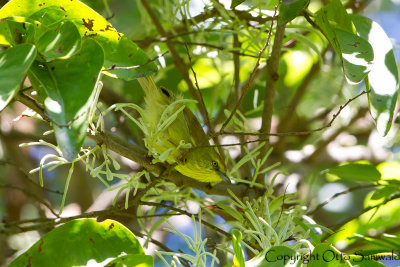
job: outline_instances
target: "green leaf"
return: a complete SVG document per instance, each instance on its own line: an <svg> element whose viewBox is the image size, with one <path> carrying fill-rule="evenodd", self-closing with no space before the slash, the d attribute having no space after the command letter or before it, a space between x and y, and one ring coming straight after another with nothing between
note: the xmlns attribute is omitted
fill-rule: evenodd
<svg viewBox="0 0 400 267"><path fill-rule="evenodd" d="M59 29L55 30L50 29L46 33L42 35L36 43L39 52L48 62L57 58L67 58L73 56L80 49L81 45L81 37L78 30L74 24L69 21L64 22L60 22Z"/></svg>
<svg viewBox="0 0 400 267"><path fill-rule="evenodd" d="M388 199L393 195L398 193L400 190L399 186L398 185L394 186L388 185L376 190L371 197L371 200L375 201L379 201L383 202Z"/></svg>
<svg viewBox="0 0 400 267"><path fill-rule="evenodd" d="M359 83L366 77L371 69L371 63L374 58L374 52L370 44L363 38L355 34L350 17L346 12L340 1L332 1L328 5L317 12L315 22L320 28L334 49L341 59L345 75L348 81L354 83Z"/></svg>
<svg viewBox="0 0 400 267"><path fill-rule="evenodd" d="M61 0L60 5L56 6L51 5L50 1L49 3L48 1L46 5L41 4L43 5L38 4L38 9L34 8L30 13L23 15L35 20L39 21L43 24L52 29L54 29L64 20L71 20L63 9L62 1ZM23 8L19 10L16 11L19 12L24 10L24 8Z"/></svg>
<svg viewBox="0 0 400 267"><path fill-rule="evenodd" d="M341 0L332 0L323 8L322 9L324 13L325 13L328 20L334 23L336 29L337 28L347 31L351 33L355 33L350 16L347 12L342 3Z"/></svg>
<svg viewBox="0 0 400 267"><path fill-rule="evenodd" d="M133 266L146 267L153 267L154 265L152 256L146 255L128 254L130 255L125 255L118 258L108 263L105 267L129 267Z"/></svg>
<svg viewBox="0 0 400 267"><path fill-rule="evenodd" d="M230 8L232 9L244 2L246 1L244 0L232 0L231 3Z"/></svg>
<svg viewBox="0 0 400 267"><path fill-rule="evenodd" d="M363 267L385 267L386 265L380 262L378 262L371 259L390 259L391 256L389 255L373 255L369 257L367 256L363 256L351 255L350 258L350 264L351 262L352 266Z"/></svg>
<svg viewBox="0 0 400 267"><path fill-rule="evenodd" d="M315 22L324 34L342 60L345 74L349 81L356 83L367 77L366 81L367 89L370 89L369 98L370 110L373 117L376 122L378 131L381 135L385 136L391 128L399 87L399 80L397 66L395 60L391 42L381 27L375 22L365 17L358 15L348 15L339 0L333 0L325 7L319 10L316 15Z"/></svg>
<svg viewBox="0 0 400 267"><path fill-rule="evenodd" d="M283 266L287 267L288 266L301 266L302 262L302 257L294 250L288 247L284 246L273 246L267 251L265 255L264 264L259 266L261 266L279 267Z"/></svg>
<svg viewBox="0 0 400 267"><path fill-rule="evenodd" d="M65 158L71 161L76 157L85 138L88 125L88 120L90 107L93 105L94 89L97 83L104 60L103 49L93 40L87 39L82 44L82 48L80 52L74 56L67 59L60 59L47 63L36 62L32 66L29 77L34 87L46 95L44 102L46 112L54 123L54 128L57 141Z"/></svg>
<svg viewBox="0 0 400 267"><path fill-rule="evenodd" d="M288 1L283 1L279 8L279 12L278 23L280 25L285 24L291 21L301 13L308 5L310 1L308 0L296 0L296 1L289 3L285 3Z"/></svg>
<svg viewBox="0 0 400 267"><path fill-rule="evenodd" d="M400 189L399 184L392 185L388 184L389 185L385 185L381 188L376 189L376 191L372 192L369 194L367 196L364 200L364 207L369 207L381 205L389 199L400 193Z"/></svg>
<svg viewBox="0 0 400 267"><path fill-rule="evenodd" d="M49 29L39 22L28 18L15 16L13 17L8 17L4 19L0 20L0 45L5 46L9 46L23 43L27 43L36 44L36 40L44 33Z"/></svg>
<svg viewBox="0 0 400 267"><path fill-rule="evenodd" d="M238 263L239 267L245 267L245 263L242 249L240 243L242 239L242 233L236 229L233 229L232 232L232 245L234 249L235 254L234 257L235 266L237 266L236 262Z"/></svg>
<svg viewBox="0 0 400 267"><path fill-rule="evenodd" d="M36 56L36 49L34 45L28 44L21 44L9 48L5 51L0 54L0 111L5 108L20 89L20 85Z"/></svg>
<svg viewBox="0 0 400 267"><path fill-rule="evenodd" d="M224 203L216 203L217 206L226 212L233 217L236 221L241 222L245 221L244 220L242 213L241 213L236 209L231 207L231 206L223 204Z"/></svg>
<svg viewBox="0 0 400 267"><path fill-rule="evenodd" d="M328 267L348 267L352 266L349 262L350 257L348 256L344 257L343 254L334 247L328 244L318 244L314 249L312 253L309 257L309 262L307 266L310 267L317 267L321 266Z"/></svg>
<svg viewBox="0 0 400 267"><path fill-rule="evenodd" d="M136 237L125 227L121 224L112 220L107 220L100 223L96 222L96 219L79 219L67 223L56 228L45 235L24 253L14 260L9 266L13 267L22 266L86 266L89 260L100 263L110 258L117 258L121 253L128 254L135 254L144 255L144 251Z"/></svg>
<svg viewBox="0 0 400 267"><path fill-rule="evenodd" d="M368 75L368 84L371 92L369 94L369 103L372 116L376 122L378 131L383 137L387 134L391 127L396 101L398 96L399 82L398 71L393 51L392 43L379 24L365 17L357 15L352 15L352 19L357 31L358 35L368 41L372 47L374 56L370 71Z"/></svg>
<svg viewBox="0 0 400 267"><path fill-rule="evenodd" d="M329 42L332 46L336 53L341 57L341 47L333 27L330 23L325 9L321 9L316 13L315 18L315 22Z"/></svg>
<svg viewBox="0 0 400 267"><path fill-rule="evenodd" d="M372 251L364 251L366 250L360 251L359 255L369 255L377 253L390 251L395 250L399 250L400 248L400 237L395 235L384 234L380 236L379 237L379 238L370 237L358 234L353 237L350 238L352 239L361 240L365 241L370 244L370 247L376 248Z"/></svg>
<svg viewBox="0 0 400 267"><path fill-rule="evenodd" d="M367 41L360 37L352 33L339 29L334 29L339 42L341 51L341 56L343 61L343 65L346 78L351 82L358 83L364 79L370 71L371 63L374 58L374 53L371 46Z"/></svg>
<svg viewBox="0 0 400 267"><path fill-rule="evenodd" d="M146 76L155 72L157 68L154 62L149 63L149 59L145 53L135 44L122 34L118 33L106 19L84 4L77 0L72 1L70 0L33 0L29 1L23 0L13 0L4 5L0 12L0 19L13 16L18 16L31 17L38 20L43 24L50 28L54 28L62 21L70 21L74 23L82 37L86 39L95 39L103 48L105 55L105 67L109 68L113 66L119 67L136 66L142 66L126 70L116 70L108 71L107 74L111 76L126 79L131 79L142 76Z"/></svg>
<svg viewBox="0 0 400 267"><path fill-rule="evenodd" d="M11 46L11 44L13 41L12 35L8 24L7 20L0 20L0 46Z"/></svg>
<svg viewBox="0 0 400 267"><path fill-rule="evenodd" d="M381 174L377 169L375 166L367 164L353 163L350 163L331 168L327 170L328 173L333 174L341 178L342 179L348 180L369 181L377 181L381 178Z"/></svg>
<svg viewBox="0 0 400 267"><path fill-rule="evenodd" d="M294 217L293 220L296 224L300 226L304 231L306 231L310 230L309 233L310 236L312 240L312 244L315 245L319 243L320 243L320 239L316 234L313 229L313 228L308 225L300 220L300 219Z"/></svg>
<svg viewBox="0 0 400 267"><path fill-rule="evenodd" d="M288 247L284 246L274 246L266 250L264 250L257 255L253 258L245 262L245 267L279 267L284 266L286 267L291 266L295 266L300 267L303 259L303 257L294 250Z"/></svg>
<svg viewBox="0 0 400 267"><path fill-rule="evenodd" d="M7 23L9 30L11 34L11 39L8 40L11 45L13 45L25 43L30 43L34 44L35 30L35 26L33 25L31 20L27 20L26 18L16 17L11 17L13 18L8 18L4 21Z"/></svg>

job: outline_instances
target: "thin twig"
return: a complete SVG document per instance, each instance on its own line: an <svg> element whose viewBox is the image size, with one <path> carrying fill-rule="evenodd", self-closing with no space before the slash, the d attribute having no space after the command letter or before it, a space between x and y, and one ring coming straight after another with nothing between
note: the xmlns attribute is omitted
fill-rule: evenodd
<svg viewBox="0 0 400 267"><path fill-rule="evenodd" d="M351 221L358 218L362 215L372 210L380 207L385 205L394 200L399 199L400 199L400 194L395 194L388 198L384 201L383 202L376 205L365 208L360 212L346 219L340 223L333 226L329 227L332 231L335 231L339 229L346 224ZM328 239L331 235L335 234L336 233L331 234L327 234L327 233L321 238L321 242L322 242Z"/></svg>
<svg viewBox="0 0 400 267"><path fill-rule="evenodd" d="M330 143L336 139L341 133L345 131L354 123L360 118L363 117L368 110L367 108L362 108L358 110L357 114L355 114L347 124L335 129L330 135L330 136L322 140L315 146L315 150L312 154L305 158L305 161L312 162L320 158L320 155Z"/></svg>
<svg viewBox="0 0 400 267"><path fill-rule="evenodd" d="M339 109L333 116L329 123L323 126L316 129L305 131L292 132L272 133L266 133L260 132L262 133L244 132L219 132L218 135L234 135L263 136L291 136L308 135L325 129L331 127L333 123L344 108L350 103L359 97L367 93L369 93L369 91L362 91L361 93L350 99L343 105L340 106ZM257 142L257 140L255 140L253 141L250 142ZM235 145L240 145L240 143L238 144L232 144ZM266 141L264 140L258 140L259 141Z"/></svg>
<svg viewBox="0 0 400 267"><path fill-rule="evenodd" d="M132 40L136 43L141 47L144 48L148 47L151 43L161 41L163 42L167 40L169 41L174 38L190 34L198 34L200 31L194 31L193 29L195 25L203 22L211 18L215 21L220 21L225 19L225 17L222 17L217 9L213 8L209 10L205 10L204 12L189 19L183 18L178 26L174 27L164 35L162 33L161 37L154 38L153 36L142 40ZM246 21L247 25L251 27L256 28L257 26L249 22L256 22L260 25L262 25L271 20L272 20L272 17L262 16L254 16L247 12L249 11L234 10L230 10L227 14L232 20ZM225 29L223 28L217 30L213 29L201 29L201 33L202 32L213 31L211 32L218 31Z"/></svg>
<svg viewBox="0 0 400 267"><path fill-rule="evenodd" d="M140 201L139 203L140 205L153 206L163 208L174 211L186 216L190 217L194 216L197 221L199 219L197 214L193 214L181 209L163 204L161 203L152 202ZM230 238L231 235L223 230L219 228L213 224L208 222L203 219L201 221L202 224L215 231L226 237Z"/></svg>
<svg viewBox="0 0 400 267"><path fill-rule="evenodd" d="M71 120L66 124L60 124L53 120L41 106L33 99L27 96L21 92L20 92L14 96L14 100L25 104L34 111L42 117L45 121L53 123L55 125L60 128L70 128L73 122L74 122L81 117L86 114L88 113L86 112L81 112L83 113L77 115Z"/></svg>
<svg viewBox="0 0 400 267"><path fill-rule="evenodd" d="M194 77L195 82L195 86L199 95L200 100L200 104L205 111L206 111L205 113L206 117L203 119L205 119L205 123L209 129L210 133L213 134L214 132L214 130L211 124L209 117L204 101L203 96L200 89L197 78L197 75L193 68L192 59L190 54L189 49L186 43L185 42L185 46L189 61L190 67Z"/></svg>
<svg viewBox="0 0 400 267"><path fill-rule="evenodd" d="M152 58L150 58L144 63L140 65L130 66L123 67L119 67L115 65L112 66L112 67L105 69L104 70L104 71L119 70L126 70L137 69L149 64L155 61L160 58L165 56L168 52L168 49L167 51Z"/></svg>
<svg viewBox="0 0 400 267"><path fill-rule="evenodd" d="M200 222L197 214L193 214L181 209L162 204L162 203L140 201L141 206L142 205L145 205L159 207L175 211L187 216L191 218L193 216L196 220ZM213 224L208 222L203 219L201 220L201 224L207 227L224 236L230 239L232 235L219 228ZM247 243L250 247L252 245L248 243Z"/></svg>
<svg viewBox="0 0 400 267"><path fill-rule="evenodd" d="M363 185L355 186L341 192L339 192L330 197L323 202L318 205L315 209L311 210L306 213L307 215L311 215L315 213L333 200L342 195L346 194L359 190L368 188L372 188L377 187L382 185L378 184L366 184L368 185Z"/></svg>
<svg viewBox="0 0 400 267"><path fill-rule="evenodd" d="M57 190L52 190L43 186L43 187L40 185L36 183L31 179L30 179L28 174L21 168L15 163L8 161L4 160L0 160L0 165L6 165L6 164L14 166L22 175L22 177L28 181L28 182L41 189L50 193L58 194L59 195L63 195L63 192L61 192Z"/></svg>
<svg viewBox="0 0 400 267"><path fill-rule="evenodd" d="M332 126L333 123L344 108L351 102L362 95L367 93L370 91L364 91L356 96L348 100L344 105L340 106L339 110L335 113L329 123L325 125L315 129L306 131L288 132L268 133L241 132L218 132L218 135L223 135L246 136L304 136L313 134L313 133L321 131ZM225 147L235 146L252 143L268 141L268 139L259 138L259 139L252 140L243 142L227 144L218 145L218 146ZM214 147L217 145L210 145L209 147ZM198 147L203 147L202 145Z"/></svg>
<svg viewBox="0 0 400 267"><path fill-rule="evenodd" d="M54 211L52 207L48 203L43 200L38 196L32 193L26 189L9 184L0 184L0 188L7 188L21 191L22 192L27 196L34 199L45 206L45 207L49 209L50 212L54 215L58 217L59 216L57 212Z"/></svg>
<svg viewBox="0 0 400 267"><path fill-rule="evenodd" d="M277 229L279 222L284 211L285 198L286 196L287 189L289 185L289 183L287 184L282 197L282 203L280 213L277 221L275 227L275 229Z"/></svg>

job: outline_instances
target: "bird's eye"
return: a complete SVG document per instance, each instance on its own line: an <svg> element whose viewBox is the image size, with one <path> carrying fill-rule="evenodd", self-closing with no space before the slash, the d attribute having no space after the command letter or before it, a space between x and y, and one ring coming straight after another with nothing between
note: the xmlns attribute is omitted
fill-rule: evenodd
<svg viewBox="0 0 400 267"><path fill-rule="evenodd" d="M212 161L212 165L214 168L218 168L218 163L216 161Z"/></svg>

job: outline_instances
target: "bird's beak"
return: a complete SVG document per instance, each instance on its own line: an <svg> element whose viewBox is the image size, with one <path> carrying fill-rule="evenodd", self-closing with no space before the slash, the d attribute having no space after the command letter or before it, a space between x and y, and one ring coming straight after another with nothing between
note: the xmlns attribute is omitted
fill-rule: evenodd
<svg viewBox="0 0 400 267"><path fill-rule="evenodd" d="M222 178L223 181L228 183L231 184L231 180L223 173L221 171L217 171L218 175Z"/></svg>

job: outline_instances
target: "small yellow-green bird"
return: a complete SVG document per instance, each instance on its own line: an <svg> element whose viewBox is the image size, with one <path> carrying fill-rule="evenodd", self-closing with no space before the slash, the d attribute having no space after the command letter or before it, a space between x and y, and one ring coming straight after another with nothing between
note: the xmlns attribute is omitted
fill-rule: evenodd
<svg viewBox="0 0 400 267"><path fill-rule="evenodd" d="M230 183L230 179L226 175L226 167L222 158L215 148L210 146L207 136L199 122L195 116L185 104L188 100L181 99L165 88L157 86L152 77L140 77L138 80L145 93L145 107L142 115L144 120L147 125L144 140L150 155L154 157L155 161L164 161L173 165L175 170L186 176L202 182L206 182L212 185L223 181Z"/></svg>

